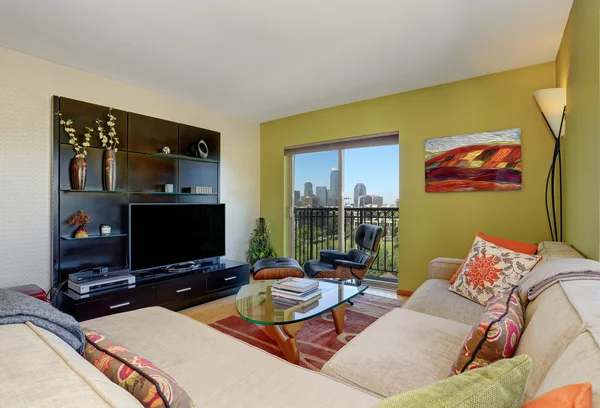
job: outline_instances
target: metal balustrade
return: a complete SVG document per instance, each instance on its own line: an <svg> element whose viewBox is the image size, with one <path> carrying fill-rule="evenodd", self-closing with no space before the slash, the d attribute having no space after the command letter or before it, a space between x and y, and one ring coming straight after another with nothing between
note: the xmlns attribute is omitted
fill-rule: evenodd
<svg viewBox="0 0 600 408"><path fill-rule="evenodd" d="M378 256L369 271L368 278L389 281L396 281L398 270L398 208L388 207L369 208L371 207L359 208L349 207L344 209L344 252L355 246L354 235L358 225L365 223L382 226L383 230L383 235ZM294 235L295 257L302 266L308 260L319 258L319 252L324 249L339 249L338 224L338 208L307 208L297 207L294 209L295 231Z"/></svg>

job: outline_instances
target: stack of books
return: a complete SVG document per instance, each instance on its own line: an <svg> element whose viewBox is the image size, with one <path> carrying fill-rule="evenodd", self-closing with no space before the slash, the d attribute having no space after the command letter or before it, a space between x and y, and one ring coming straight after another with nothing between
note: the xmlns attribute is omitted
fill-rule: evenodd
<svg viewBox="0 0 600 408"><path fill-rule="evenodd" d="M310 302L315 300L320 296L322 291L319 288L319 283L316 281L298 278L286 278L276 282L271 288L274 302L279 304L296 305L305 302Z"/></svg>

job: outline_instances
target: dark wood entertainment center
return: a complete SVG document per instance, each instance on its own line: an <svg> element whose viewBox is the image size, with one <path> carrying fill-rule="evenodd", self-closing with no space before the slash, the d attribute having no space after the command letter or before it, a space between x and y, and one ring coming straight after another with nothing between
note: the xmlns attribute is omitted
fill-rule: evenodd
<svg viewBox="0 0 600 408"><path fill-rule="evenodd" d="M97 267L124 268L128 266L128 203L180 203L211 204L220 203L220 133L214 131L115 109L111 113L117 118L115 127L120 143L116 154L117 170L116 191L103 191L103 148L95 132L87 149L87 182L85 190L73 190L70 177L70 164L74 154L72 146L68 142L68 136L55 116L53 130L53 285L65 282L70 274L89 268ZM54 305L81 320L149 306L161 306L176 310L232 294L249 281L249 267L246 263L214 258L207 261L206 266L190 272L167 273L164 269L157 269L136 277L136 285L97 292L91 295L79 295L63 286L53 298ZM61 111L64 118L72 119L78 135L83 135L86 126L95 127L95 120L105 118L110 108L62 97L54 96L54 112ZM89 238L73 238L76 227L67 224L68 219L79 210L85 210L93 219L88 226ZM209 154L205 159L192 156L191 147L196 145L202 138L208 146ZM212 194L198 194L189 192L189 188L194 186L212 187ZM100 236L100 224L110 224L113 232L108 236ZM164 184L173 184L173 193L164 192ZM160 152L164 146L169 146L170 154Z"/></svg>

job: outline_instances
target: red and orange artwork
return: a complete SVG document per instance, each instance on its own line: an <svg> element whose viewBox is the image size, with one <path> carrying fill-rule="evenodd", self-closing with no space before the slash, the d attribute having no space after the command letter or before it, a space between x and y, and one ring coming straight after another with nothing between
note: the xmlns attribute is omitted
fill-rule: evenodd
<svg viewBox="0 0 600 408"><path fill-rule="evenodd" d="M437 138L425 139L425 178L426 192L447 192L497 190L503 191L521 189L522 177L521 148L521 129L510 129L508 130Z"/></svg>

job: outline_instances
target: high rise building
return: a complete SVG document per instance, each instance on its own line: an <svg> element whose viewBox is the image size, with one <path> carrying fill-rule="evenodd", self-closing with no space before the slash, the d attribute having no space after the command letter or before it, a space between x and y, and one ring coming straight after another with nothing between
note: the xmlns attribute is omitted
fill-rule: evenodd
<svg viewBox="0 0 600 408"><path fill-rule="evenodd" d="M298 205L301 201L301 196L300 191L296 190L294 192L294 206L298 206Z"/></svg>
<svg viewBox="0 0 600 408"><path fill-rule="evenodd" d="M330 175L330 184L331 196L332 196L334 200L334 204L332 204L336 206L338 205L339 193L339 172L337 168L332 168Z"/></svg>
<svg viewBox="0 0 600 408"><path fill-rule="evenodd" d="M337 206L336 199L331 189L327 189L327 199L326 206L334 207Z"/></svg>
<svg viewBox="0 0 600 408"><path fill-rule="evenodd" d="M357 183L354 188L354 206L357 207L358 205L358 201L359 197L367 194L367 190L365 185L362 183Z"/></svg>
<svg viewBox="0 0 600 408"><path fill-rule="evenodd" d="M312 196L313 194L313 185L310 181L306 181L304 185L304 196L307 197Z"/></svg>
<svg viewBox="0 0 600 408"><path fill-rule="evenodd" d="M368 195L363 195L358 198L358 206L360 207L364 207L372 204L372 196Z"/></svg>
<svg viewBox="0 0 600 408"><path fill-rule="evenodd" d="M316 189L316 196L318 197L320 206L327 206L328 202L327 198L328 196L328 190L326 186L317 186Z"/></svg>
<svg viewBox="0 0 600 408"><path fill-rule="evenodd" d="M394 200L394 207L398 208L399 206L399 200L398 198Z"/></svg>
<svg viewBox="0 0 600 408"><path fill-rule="evenodd" d="M371 194L372 199L371 197L372 205L375 207L383 207L383 198L382 196L373 194L372 196Z"/></svg>

